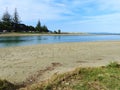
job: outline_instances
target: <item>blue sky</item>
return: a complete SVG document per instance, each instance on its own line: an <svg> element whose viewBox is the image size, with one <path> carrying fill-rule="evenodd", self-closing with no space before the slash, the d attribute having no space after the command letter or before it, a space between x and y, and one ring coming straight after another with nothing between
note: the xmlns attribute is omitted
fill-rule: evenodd
<svg viewBox="0 0 120 90"><path fill-rule="evenodd" d="M4 12L5 12L6 8L7 7L10 14L13 14L14 10L14 8L17 8L20 18L21 16L22 23L24 23L28 25L32 25L36 26L38 20L40 19L42 25L47 25L50 30L56 30L60 29L65 32L111 32L120 33L120 0L19 0L21 1L15 0L0 0L0 16L1 18Z"/></svg>

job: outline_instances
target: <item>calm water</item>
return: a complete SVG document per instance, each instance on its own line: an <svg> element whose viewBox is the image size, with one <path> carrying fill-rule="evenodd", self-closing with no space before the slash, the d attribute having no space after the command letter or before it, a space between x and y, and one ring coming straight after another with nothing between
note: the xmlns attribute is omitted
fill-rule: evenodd
<svg viewBox="0 0 120 90"><path fill-rule="evenodd" d="M116 40L120 40L120 35L103 35L99 36L101 35L86 36L78 36L80 35L76 36L64 36L60 35L62 36L22 36L6 37L0 37L0 48L5 47L20 46L24 46L38 44L45 44L56 43L71 42L86 42L101 41Z"/></svg>

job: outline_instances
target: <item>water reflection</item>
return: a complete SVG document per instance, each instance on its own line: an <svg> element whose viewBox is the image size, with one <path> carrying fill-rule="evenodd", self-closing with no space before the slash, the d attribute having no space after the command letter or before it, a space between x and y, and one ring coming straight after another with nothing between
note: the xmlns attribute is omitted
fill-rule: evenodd
<svg viewBox="0 0 120 90"><path fill-rule="evenodd" d="M103 35L99 36L101 35L97 36L67 36L57 35L55 36L21 36L5 37L0 37L0 47L4 47L19 46L23 46L27 45L40 44L56 43L67 42L86 42L97 41L112 40L120 40L120 36L118 35Z"/></svg>
<svg viewBox="0 0 120 90"><path fill-rule="evenodd" d="M22 37L17 36L15 37L0 37L0 47L4 47L13 46L18 46L24 42L26 42L30 39L25 39Z"/></svg>
<svg viewBox="0 0 120 90"><path fill-rule="evenodd" d="M56 40L60 40L62 36L58 35L59 36L55 35L54 38Z"/></svg>

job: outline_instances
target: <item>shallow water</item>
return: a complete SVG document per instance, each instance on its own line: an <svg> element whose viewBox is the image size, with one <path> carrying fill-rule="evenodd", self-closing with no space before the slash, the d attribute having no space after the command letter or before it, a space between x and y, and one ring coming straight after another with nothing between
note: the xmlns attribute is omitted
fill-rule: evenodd
<svg viewBox="0 0 120 90"><path fill-rule="evenodd" d="M120 40L120 35L90 35L86 36L85 34L85 36L77 35L70 35L72 36L64 35L59 35L57 36L17 36L7 37L9 36L5 37L0 37L0 48L6 47L21 46L33 45L38 44L45 44L56 43L71 42L86 42L101 41L107 41Z"/></svg>

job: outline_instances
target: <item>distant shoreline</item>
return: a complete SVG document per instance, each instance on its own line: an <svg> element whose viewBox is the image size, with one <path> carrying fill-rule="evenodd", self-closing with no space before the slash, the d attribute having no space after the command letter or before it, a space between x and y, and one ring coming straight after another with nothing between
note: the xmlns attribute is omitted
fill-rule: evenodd
<svg viewBox="0 0 120 90"><path fill-rule="evenodd" d="M108 34L110 33L106 34L101 34L97 33L99 34L96 34L92 33L94 34L90 33L63 33L59 34L49 33L0 33L0 37L9 36L53 36L64 35L68 36L66 35L70 36L73 35L77 36L75 35L120 35L120 34Z"/></svg>
<svg viewBox="0 0 120 90"><path fill-rule="evenodd" d="M63 33L59 34L49 33L2 33L1 32L0 37L7 36L51 36L49 35L53 36L58 35L56 36L61 35L69 35L67 36L72 35L91 35L93 34L83 33Z"/></svg>

